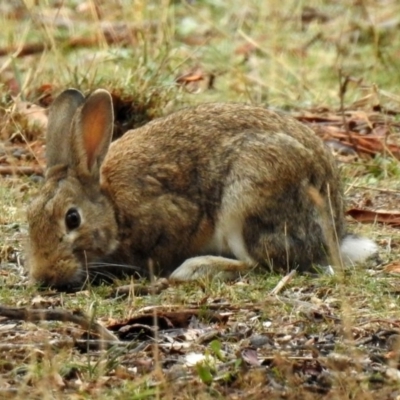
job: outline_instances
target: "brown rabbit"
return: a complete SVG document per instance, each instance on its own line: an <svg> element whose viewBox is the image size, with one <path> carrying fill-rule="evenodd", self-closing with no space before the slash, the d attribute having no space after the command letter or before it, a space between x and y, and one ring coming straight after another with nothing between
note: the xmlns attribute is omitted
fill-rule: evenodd
<svg viewBox="0 0 400 400"><path fill-rule="evenodd" d="M329 258L325 226L327 218L340 241L343 259L353 262L363 260L377 251L377 245L370 240L345 234L342 194L335 162L322 142L310 129L291 118L260 107L240 104L206 104L182 110L131 131L110 145L113 128L113 108L110 94L104 90L97 90L86 99L78 90L70 89L63 92L51 107L47 137L47 166L45 183L38 197L30 204L28 212L30 247L28 262L30 274L35 281L56 287L77 288L95 274L113 274L118 270L147 272L150 259L156 272L178 280L187 280L222 271L243 271L258 265L273 268L296 268L307 271L314 264L327 265ZM310 191L316 192L329 206L329 218L322 216Z"/></svg>

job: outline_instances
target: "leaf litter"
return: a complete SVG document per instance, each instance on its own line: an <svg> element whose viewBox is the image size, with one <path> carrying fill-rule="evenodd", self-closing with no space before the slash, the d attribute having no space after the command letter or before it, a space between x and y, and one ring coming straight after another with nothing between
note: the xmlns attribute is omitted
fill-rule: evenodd
<svg viewBox="0 0 400 400"><path fill-rule="evenodd" d="M236 397L238 384L243 385L243 380L249 380L248 393L276 395L301 388L310 394L327 394L331 391L338 393L341 384L353 376L369 385L370 390L381 390L384 385L400 382L397 370L400 345L400 320L381 319L365 320L362 315L354 321L349 332L343 332L343 321L338 300L329 296L329 287L319 289L292 286L285 290L282 296L268 296L258 304L250 303L233 306L228 300L208 298L206 305L165 305L137 310L134 317L118 321L101 319L102 324L118 337L96 339L87 331L65 324L65 317L59 317L64 323L46 329L48 309L36 309L38 316L42 311L42 322L37 325L32 325L32 309L26 311L26 321L13 324L4 316L2 322L0 351L8 362L8 367L1 372L2 379L6 381L15 364L23 361L34 350L37 357L46 359L45 351L55 352L64 351L70 352L77 362L86 354L105 364L113 357L118 358L119 367L105 367L99 385L118 384L120 380L135 379L138 374L151 373L154 367L154 352L157 347L157 358L167 384L183 385L187 382L200 379L203 383L217 385L224 395ZM75 388L85 386L84 391L92 391L71 371L63 376L59 375L51 387ZM289 304L296 318L279 317L275 315L272 321L265 323L265 314L274 304ZM46 305L45 300L35 297L31 305ZM59 300L46 304L57 312ZM313 333L309 332L312 325L319 328Z"/></svg>

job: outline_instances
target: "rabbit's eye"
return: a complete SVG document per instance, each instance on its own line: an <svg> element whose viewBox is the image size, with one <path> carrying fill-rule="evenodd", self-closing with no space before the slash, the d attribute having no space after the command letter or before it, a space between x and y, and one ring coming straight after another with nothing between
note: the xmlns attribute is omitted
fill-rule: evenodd
<svg viewBox="0 0 400 400"><path fill-rule="evenodd" d="M65 222L68 229L71 230L75 229L79 227L81 222L81 218L79 213L77 209L75 208L71 208L66 212Z"/></svg>

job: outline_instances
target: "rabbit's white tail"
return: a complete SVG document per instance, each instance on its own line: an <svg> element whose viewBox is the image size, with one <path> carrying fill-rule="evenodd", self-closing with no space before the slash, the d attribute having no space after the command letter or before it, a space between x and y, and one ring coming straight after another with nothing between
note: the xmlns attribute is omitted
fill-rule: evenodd
<svg viewBox="0 0 400 400"><path fill-rule="evenodd" d="M372 240L354 235L348 234L342 241L340 248L342 258L345 265L359 263L364 261L373 256L378 254L378 247L376 243Z"/></svg>

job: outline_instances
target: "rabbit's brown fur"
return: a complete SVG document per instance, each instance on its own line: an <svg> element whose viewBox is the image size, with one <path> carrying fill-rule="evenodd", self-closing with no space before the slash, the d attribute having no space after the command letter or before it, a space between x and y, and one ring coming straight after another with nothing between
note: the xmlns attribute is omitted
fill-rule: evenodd
<svg viewBox="0 0 400 400"><path fill-rule="evenodd" d="M182 110L127 133L108 147L112 131L112 108L109 93L99 90L85 101L76 93L62 94L50 113L48 168L45 185L40 195L30 206L28 213L31 246L29 266L31 276L38 281L57 286L80 285L97 263L111 264L107 272L113 272L115 264L134 266L146 273L150 259L157 272L178 279L192 279L207 271L245 270L254 265L263 265L276 268L297 267L304 271L314 264L327 264L328 252L319 211L309 193L311 187L329 204L335 231L340 239L345 238L342 194L337 170L332 157L322 142L310 129L289 117L262 108L240 104L206 104ZM68 231L65 226L65 214L70 207L78 208L83 222L76 230ZM57 156L54 143L59 139L67 154Z"/></svg>

